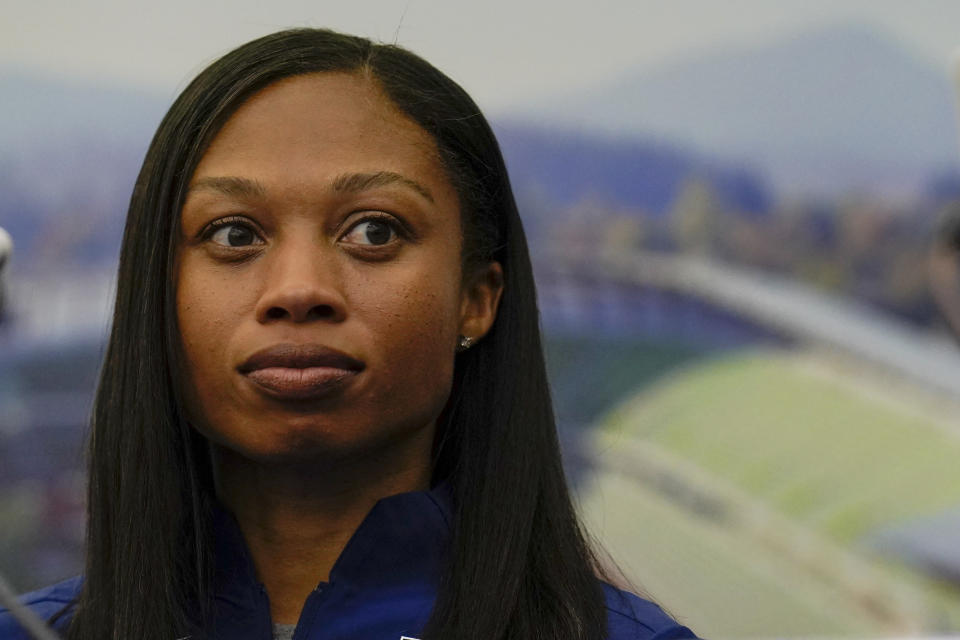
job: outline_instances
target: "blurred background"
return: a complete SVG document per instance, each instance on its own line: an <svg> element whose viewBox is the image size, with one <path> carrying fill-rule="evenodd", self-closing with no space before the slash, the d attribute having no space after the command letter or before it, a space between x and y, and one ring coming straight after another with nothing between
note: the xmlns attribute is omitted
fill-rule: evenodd
<svg viewBox="0 0 960 640"><path fill-rule="evenodd" d="M112 305L113 279L126 205L149 138L175 95L205 64L243 41L291 25L327 26L409 46L462 83L491 118L503 146L532 245L550 368L569 472L590 531L628 581L709 638L890 637L960 635L960 356L950 327L960 328L960 276L955 255L960 239L960 145L949 61L959 41L960 3L944 0L786 0L550 2L274 2L98 2L5 2L0 31L0 223L16 245L0 283L0 571L23 591L79 572L83 523L83 438Z"/></svg>

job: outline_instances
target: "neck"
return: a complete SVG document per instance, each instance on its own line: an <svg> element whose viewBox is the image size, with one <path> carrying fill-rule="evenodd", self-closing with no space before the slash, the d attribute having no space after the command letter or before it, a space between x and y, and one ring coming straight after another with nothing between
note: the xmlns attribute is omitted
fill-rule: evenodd
<svg viewBox="0 0 960 640"><path fill-rule="evenodd" d="M330 572L351 537L376 502L382 498L400 493L428 489L430 476L429 449L421 447L416 455L399 455L395 452L346 461L256 461L215 445L212 452L218 498L235 516L249 550L258 577L267 591L273 623L293 624L297 622L305 600L318 584L329 580Z"/></svg>

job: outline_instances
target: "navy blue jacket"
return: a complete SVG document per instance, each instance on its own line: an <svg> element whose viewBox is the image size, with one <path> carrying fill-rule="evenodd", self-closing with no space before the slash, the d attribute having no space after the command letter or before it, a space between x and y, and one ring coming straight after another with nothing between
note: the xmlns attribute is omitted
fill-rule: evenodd
<svg viewBox="0 0 960 640"><path fill-rule="evenodd" d="M429 491L401 494L379 501L352 537L331 572L329 582L319 584L306 601L294 636L295 640L395 640L419 638L433 606L442 556L450 532L450 498L443 487ZM253 567L237 525L227 513L219 513L215 527L218 547L215 583L215 612L213 635L216 640L271 640L273 635L267 595L255 577ZM655 604L605 584L610 640L677 640L695 638L692 632L673 621ZM80 588L80 577L26 595L21 599L41 617L49 618L74 598ZM0 608L0 640L29 640L8 612Z"/></svg>

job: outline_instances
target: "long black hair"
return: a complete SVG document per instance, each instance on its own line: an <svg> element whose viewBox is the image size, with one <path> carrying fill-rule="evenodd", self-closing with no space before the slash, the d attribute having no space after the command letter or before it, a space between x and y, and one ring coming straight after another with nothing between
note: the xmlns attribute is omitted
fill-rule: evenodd
<svg viewBox="0 0 960 640"><path fill-rule="evenodd" d="M176 320L173 270L180 212L191 175L211 141L239 105L261 89L285 77L314 72L366 73L406 115L432 135L461 203L465 271L496 259L504 269L504 289L496 322L480 344L457 356L452 392L438 428L434 450L434 482L448 481L454 493L453 536L445 571L425 637L434 640L598 640L605 637L605 609L595 561L574 512L563 473L542 350L534 281L525 237L498 144L485 118L462 88L424 60L402 48L319 29L294 29L266 36L239 47L204 70L175 101L152 140L132 196L121 251L113 325L93 411L89 473L86 578L68 629L71 640L170 639L201 632L210 601L212 478L206 442L188 425L181 400L182 356Z"/></svg>

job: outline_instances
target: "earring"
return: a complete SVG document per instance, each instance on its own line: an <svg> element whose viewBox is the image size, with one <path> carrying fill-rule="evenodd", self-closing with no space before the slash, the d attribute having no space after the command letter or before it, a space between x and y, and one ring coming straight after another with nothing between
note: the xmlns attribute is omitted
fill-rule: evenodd
<svg viewBox="0 0 960 640"><path fill-rule="evenodd" d="M458 340L457 351L461 352L465 351L471 347L474 341L473 338L461 335Z"/></svg>

